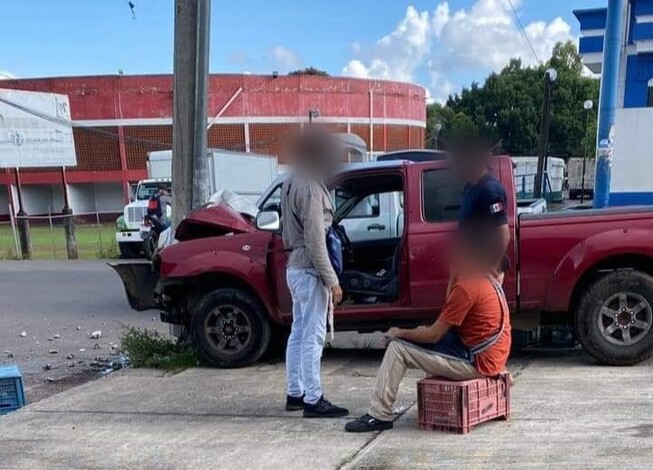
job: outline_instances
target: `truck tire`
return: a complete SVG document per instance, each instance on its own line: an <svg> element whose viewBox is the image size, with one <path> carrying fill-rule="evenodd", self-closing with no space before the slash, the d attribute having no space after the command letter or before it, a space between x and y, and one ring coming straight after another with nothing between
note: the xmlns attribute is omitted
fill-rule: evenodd
<svg viewBox="0 0 653 470"><path fill-rule="evenodd" d="M158 246L159 235L150 230L145 237L143 241L143 247L146 259L153 260Z"/></svg>
<svg viewBox="0 0 653 470"><path fill-rule="evenodd" d="M125 259L131 259L139 257L140 253L140 248L141 250L140 244L136 243L119 242L118 245L120 256L120 258Z"/></svg>
<svg viewBox="0 0 653 470"><path fill-rule="evenodd" d="M225 368L234 368L249 365L259 360L269 346L271 329L267 317L267 311L256 298L244 290L236 288L222 288L209 293L200 301L192 317L191 324L191 331L193 339L202 357L213 366Z"/></svg>
<svg viewBox="0 0 653 470"><path fill-rule="evenodd" d="M623 270L610 273L594 282L583 296L576 313L576 330L578 338L585 350L602 364L615 365L633 365L644 361L653 355L653 277L639 271Z"/></svg>

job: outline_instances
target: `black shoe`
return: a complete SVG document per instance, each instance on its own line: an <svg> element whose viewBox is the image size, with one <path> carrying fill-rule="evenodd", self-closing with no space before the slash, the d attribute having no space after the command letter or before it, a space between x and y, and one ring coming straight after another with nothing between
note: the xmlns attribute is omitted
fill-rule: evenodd
<svg viewBox="0 0 653 470"><path fill-rule="evenodd" d="M368 414L366 414L357 419L346 423L345 428L346 432L358 433L388 430L393 428L393 421L383 421L375 418Z"/></svg>
<svg viewBox="0 0 653 470"><path fill-rule="evenodd" d="M295 397L288 395L287 396L287 397L285 409L287 411L296 411L303 410L304 408L304 402L303 400L304 396L299 397Z"/></svg>
<svg viewBox="0 0 653 470"><path fill-rule="evenodd" d="M306 418L335 418L347 416L349 413L348 409L335 406L323 397L322 396L317 403L312 405L305 402L303 416Z"/></svg>

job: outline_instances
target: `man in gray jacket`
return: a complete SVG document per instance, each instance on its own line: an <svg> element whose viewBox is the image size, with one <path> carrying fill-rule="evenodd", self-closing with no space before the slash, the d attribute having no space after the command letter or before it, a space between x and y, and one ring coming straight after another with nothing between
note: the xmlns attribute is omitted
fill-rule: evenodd
<svg viewBox="0 0 653 470"><path fill-rule="evenodd" d="M293 320L286 353L287 391L286 411L302 410L307 418L326 418L347 416L348 410L331 404L323 395L320 374L321 359L326 333L326 326L329 309L341 302L343 294L328 254L326 243L326 231L333 219L333 205L325 183L338 164L338 149L330 136L315 130L309 130L298 137L293 150L295 161L295 173L283 184L281 192L281 209L283 220L283 240L286 249L290 250L286 278L293 302Z"/></svg>

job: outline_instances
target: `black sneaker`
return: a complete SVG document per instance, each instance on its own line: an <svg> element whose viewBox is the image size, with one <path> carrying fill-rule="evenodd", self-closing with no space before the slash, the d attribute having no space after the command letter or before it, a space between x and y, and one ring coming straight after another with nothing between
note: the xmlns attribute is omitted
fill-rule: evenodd
<svg viewBox="0 0 653 470"><path fill-rule="evenodd" d="M375 418L368 414L366 414L355 420L346 423L345 428L346 432L358 433L388 430L393 428L393 421L383 421Z"/></svg>
<svg viewBox="0 0 653 470"><path fill-rule="evenodd" d="M288 395L287 396L287 397L285 409L287 411L296 411L303 410L304 408L304 402L303 400L304 396L299 397L295 397Z"/></svg>
<svg viewBox="0 0 653 470"><path fill-rule="evenodd" d="M304 411L303 416L306 418L335 418L347 416L349 413L348 409L339 407L332 404L322 396L317 403L312 405L307 403L304 404Z"/></svg>

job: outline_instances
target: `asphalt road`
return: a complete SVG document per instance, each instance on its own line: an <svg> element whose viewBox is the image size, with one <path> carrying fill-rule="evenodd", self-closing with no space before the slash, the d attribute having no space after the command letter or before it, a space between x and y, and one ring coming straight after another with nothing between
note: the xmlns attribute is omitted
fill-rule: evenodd
<svg viewBox="0 0 653 470"><path fill-rule="evenodd" d="M93 377L95 368L91 363L98 358L107 359L116 354L111 345L119 345L121 333L126 326L144 327L166 332L168 328L158 320L157 312L135 312L129 308L119 277L102 261L1 261L0 266L0 364L17 364L23 372L28 390L28 399L35 401ZM102 338L95 340L90 337L93 331L102 331ZM44 366L50 364L52 369L44 370Z"/></svg>

